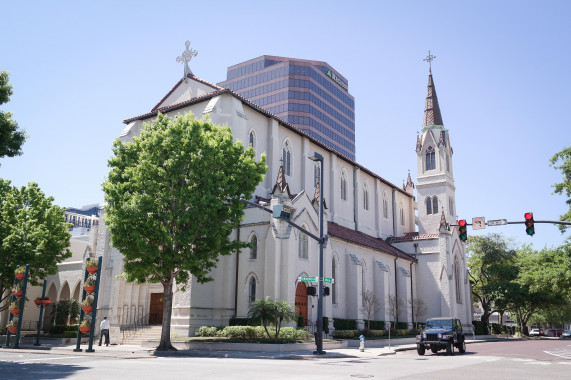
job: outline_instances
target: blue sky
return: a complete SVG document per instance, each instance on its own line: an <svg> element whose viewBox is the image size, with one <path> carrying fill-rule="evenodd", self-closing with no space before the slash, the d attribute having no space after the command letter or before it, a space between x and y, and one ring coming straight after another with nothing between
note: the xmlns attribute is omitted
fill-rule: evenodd
<svg viewBox="0 0 571 380"><path fill-rule="evenodd" d="M560 1L287 1L164 1L159 3L142 1L52 1L10 2L2 5L3 32L0 36L0 70L9 71L15 95L1 110L9 111L30 136L20 157L0 159L0 176L18 186L34 181L60 205L77 207L104 201L100 183L105 179L112 142L124 127L122 120L148 112L182 76L183 66L175 62L188 39L199 54L189 64L195 75L214 83L224 80L228 66L265 54L326 61L348 79L350 92L356 99L356 161L399 186L409 173L416 178L415 134L421 130L428 70L425 58L429 49L438 57L431 66L445 126L449 129L452 143L458 217L470 220L475 217L521 221L526 211L532 211L536 220L556 220L566 211L565 198L552 193L552 184L562 180L561 173L549 166L549 157L571 144L568 107L571 102L570 2ZM560 245L565 238L554 225L537 223L535 237L526 236L523 225L491 227L468 234L501 233L518 244L533 243L536 249Z"/></svg>

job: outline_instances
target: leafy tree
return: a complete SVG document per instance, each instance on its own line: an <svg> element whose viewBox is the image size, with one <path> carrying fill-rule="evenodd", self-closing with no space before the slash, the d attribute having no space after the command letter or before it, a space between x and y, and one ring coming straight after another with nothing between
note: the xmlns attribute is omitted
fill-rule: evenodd
<svg viewBox="0 0 571 380"><path fill-rule="evenodd" d="M296 316L296 310L295 305L284 300L271 300L269 296L264 299L255 300L255 301L251 303L248 314L248 317L255 321L262 324L268 337L271 338L268 326L272 324L275 326L275 335L276 341L283 322L289 322L295 320Z"/></svg>
<svg viewBox="0 0 571 380"><path fill-rule="evenodd" d="M561 169L564 178L562 182L554 184L554 193L562 195L565 194L567 197L566 203L569 208L565 214L561 215L560 220L571 222L571 146L570 146L555 154L550 160L550 165L556 169ZM563 233L569 226L567 225L558 225Z"/></svg>
<svg viewBox="0 0 571 380"><path fill-rule="evenodd" d="M12 113L0 111L0 158L7 156L8 157L13 157L22 154L21 147L26 139L25 130L18 129L18 125L16 121L12 120ZM9 83L9 74L5 71L0 71L0 105L8 102L12 93L12 87Z"/></svg>
<svg viewBox="0 0 571 380"><path fill-rule="evenodd" d="M78 301L74 299L70 299L55 304L52 309L51 318L51 324L61 325L77 323L77 320L80 314L80 309Z"/></svg>
<svg viewBox="0 0 571 380"><path fill-rule="evenodd" d="M468 242L466 249L469 256L467 262L468 269L470 278L473 284L472 292L484 311L481 320L487 324L491 314L497 311L503 311L507 307L506 302L508 295L508 291L514 289L510 282L515 279L517 275L514 268L516 258L514 250L508 248L508 244L500 234L490 234L483 236L470 236Z"/></svg>
<svg viewBox="0 0 571 380"><path fill-rule="evenodd" d="M65 222L64 209L52 204L54 198L46 197L36 183L29 183L27 187L16 188L12 186L10 181L0 179L0 296L13 285L14 277L14 271L18 265L30 264L29 281L32 285L38 285L39 281L58 272L57 264L70 257L69 244L70 234L67 230L69 224ZM9 296L8 292L0 302Z"/></svg>
<svg viewBox="0 0 571 380"><path fill-rule="evenodd" d="M370 329L370 321L376 313L380 308L380 306L375 292L368 290L361 292L363 306L361 308L361 312L366 316L367 322L367 329Z"/></svg>
<svg viewBox="0 0 571 380"><path fill-rule="evenodd" d="M213 125L210 120L197 120L190 114L172 118L159 114L154 122L145 124L140 136L127 143L116 140L113 147L114 156L109 161L110 173L103 185L107 205L105 219L110 231L112 245L122 252L125 274L127 281L162 283L164 290L163 326L158 350L175 350L170 341L170 330L174 284L187 284L191 277L199 283L211 282L210 272L217 264L219 255L226 255L248 246L247 242L230 240L230 233L243 217L244 205L239 198L249 198L266 171L265 156L257 163L252 147L245 149L240 140L234 143L230 128Z"/></svg>

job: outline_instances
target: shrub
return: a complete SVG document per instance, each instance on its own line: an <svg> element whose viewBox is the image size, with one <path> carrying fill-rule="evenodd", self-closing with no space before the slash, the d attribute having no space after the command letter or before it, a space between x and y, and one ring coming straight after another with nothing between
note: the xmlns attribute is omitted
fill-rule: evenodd
<svg viewBox="0 0 571 380"><path fill-rule="evenodd" d="M408 329L408 323L406 322L397 322L395 328L398 330L404 330Z"/></svg>
<svg viewBox="0 0 571 380"><path fill-rule="evenodd" d="M486 323L482 321L473 321L473 325L475 326L475 334L480 335L487 335L488 333L488 331Z"/></svg>
<svg viewBox="0 0 571 380"><path fill-rule="evenodd" d="M245 326L227 326L222 330L221 335L228 338L241 338L245 339L247 337L246 335Z"/></svg>
<svg viewBox="0 0 571 380"><path fill-rule="evenodd" d="M77 331L64 331L63 333L63 337L66 338L77 338Z"/></svg>
<svg viewBox="0 0 571 380"><path fill-rule="evenodd" d="M217 327L213 326L202 326L195 332L195 336L200 337L214 337L219 336L219 330Z"/></svg>
<svg viewBox="0 0 571 380"><path fill-rule="evenodd" d="M383 330L385 329L385 325L384 321L370 320L364 320L365 325L366 327L369 326L369 329L372 330Z"/></svg>
<svg viewBox="0 0 571 380"><path fill-rule="evenodd" d="M356 320L346 319L334 318L334 326L335 330L357 330L357 324Z"/></svg>
<svg viewBox="0 0 571 380"><path fill-rule="evenodd" d="M359 336L359 331L355 329L351 330L340 330L336 329L333 333L333 338L338 339L352 339Z"/></svg>
<svg viewBox="0 0 571 380"><path fill-rule="evenodd" d="M66 325L52 325L49 330L49 334L57 335L61 335L66 329Z"/></svg>
<svg viewBox="0 0 571 380"><path fill-rule="evenodd" d="M502 325L501 325L497 323L492 323L492 333L495 334L501 334L502 332Z"/></svg>
<svg viewBox="0 0 571 380"><path fill-rule="evenodd" d="M409 331L411 330L405 329L396 329L395 335L398 336L405 336L409 335Z"/></svg>
<svg viewBox="0 0 571 380"><path fill-rule="evenodd" d="M256 326L257 324L256 322L248 318L240 318L233 316L232 316L229 321L229 326Z"/></svg>
<svg viewBox="0 0 571 380"><path fill-rule="evenodd" d="M388 335L388 331L383 329L369 329L368 332L369 336L374 337L381 337L386 336Z"/></svg>

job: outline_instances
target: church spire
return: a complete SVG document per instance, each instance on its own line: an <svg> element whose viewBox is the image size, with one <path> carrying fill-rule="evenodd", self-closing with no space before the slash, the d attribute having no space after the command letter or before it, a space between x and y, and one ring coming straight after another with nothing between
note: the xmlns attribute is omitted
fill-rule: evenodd
<svg viewBox="0 0 571 380"><path fill-rule="evenodd" d="M426 99L424 115L423 124L423 130L435 125L438 126L443 126L442 118L439 106L431 70L431 63L436 57L430 54L430 50L428 57L423 60L429 62L429 78L428 82Z"/></svg>

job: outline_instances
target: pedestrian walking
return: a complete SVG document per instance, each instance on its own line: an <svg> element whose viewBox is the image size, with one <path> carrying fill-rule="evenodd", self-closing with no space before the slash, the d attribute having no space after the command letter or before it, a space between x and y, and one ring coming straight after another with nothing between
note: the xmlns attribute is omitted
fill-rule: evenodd
<svg viewBox="0 0 571 380"><path fill-rule="evenodd" d="M104 317L100 325L100 335L99 346L101 346L102 342L103 336L105 336L105 345L108 346L109 344L109 328L110 324L108 319L106 318L108 317Z"/></svg>

